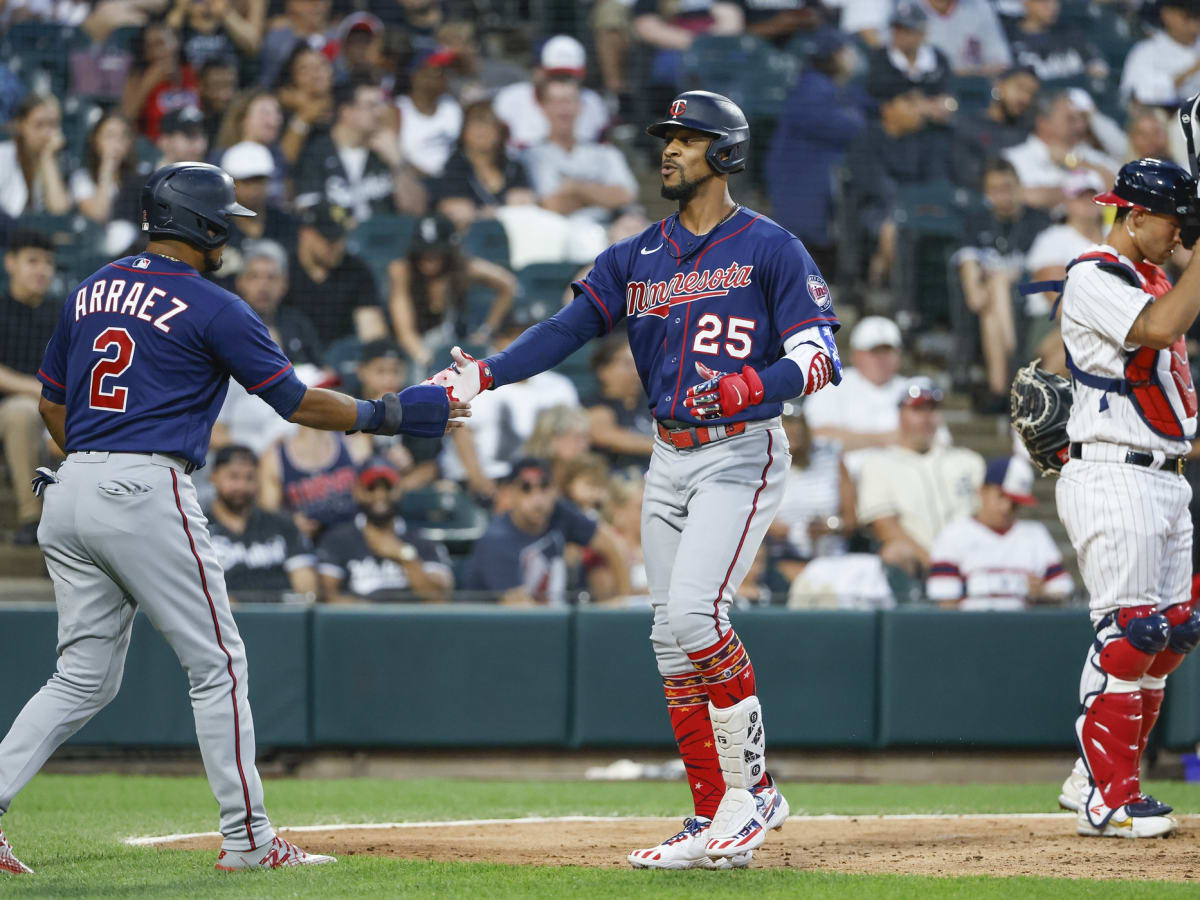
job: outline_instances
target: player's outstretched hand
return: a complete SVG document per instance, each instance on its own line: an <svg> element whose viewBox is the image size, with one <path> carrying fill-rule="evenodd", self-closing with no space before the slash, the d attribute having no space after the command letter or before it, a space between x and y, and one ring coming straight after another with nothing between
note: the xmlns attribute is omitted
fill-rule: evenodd
<svg viewBox="0 0 1200 900"><path fill-rule="evenodd" d="M456 346L451 349L452 364L426 380L424 384L443 386L451 402L468 403L483 391L489 389L494 381L487 366L464 351L460 347Z"/></svg>
<svg viewBox="0 0 1200 900"><path fill-rule="evenodd" d="M377 402L382 405L383 415L378 426L367 430L371 433L383 435L405 434L418 437L440 437L447 431L452 410L446 390L434 385L422 384L407 388L399 393L387 393ZM454 412L456 417L469 416L469 405L456 402Z"/></svg>
<svg viewBox="0 0 1200 900"><path fill-rule="evenodd" d="M756 370L749 366L744 366L740 373L726 373L715 370L696 362L696 370L705 381L689 388L685 397L685 407L690 408L697 419L713 419L731 416L751 406L761 403L764 395L764 388Z"/></svg>

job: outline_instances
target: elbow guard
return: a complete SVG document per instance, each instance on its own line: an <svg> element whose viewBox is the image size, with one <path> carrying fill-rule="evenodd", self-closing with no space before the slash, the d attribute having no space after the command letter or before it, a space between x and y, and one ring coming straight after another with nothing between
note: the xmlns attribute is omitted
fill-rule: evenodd
<svg viewBox="0 0 1200 900"><path fill-rule="evenodd" d="M787 341L785 358L791 360L800 370L804 377L803 394L811 394L831 383L839 384L842 378L842 366L831 328L825 325L805 329Z"/></svg>

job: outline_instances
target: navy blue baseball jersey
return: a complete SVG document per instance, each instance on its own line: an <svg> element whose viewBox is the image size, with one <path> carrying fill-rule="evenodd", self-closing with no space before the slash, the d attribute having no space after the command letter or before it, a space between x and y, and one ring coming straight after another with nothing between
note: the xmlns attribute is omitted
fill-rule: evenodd
<svg viewBox="0 0 1200 900"><path fill-rule="evenodd" d="M251 393L259 395L286 419L300 403L306 389L256 313L240 298L208 281L186 263L149 253L117 260L85 279L67 299L38 373L46 399L66 406L66 447L69 451L160 452L184 458L201 467L204 463L213 424L225 398L231 374Z"/></svg>
<svg viewBox="0 0 1200 900"><path fill-rule="evenodd" d="M762 214L743 208L703 237L690 234L674 215L603 251L588 276L574 285L575 292L589 298L599 312L607 331L626 317L630 344L655 419L695 421L684 401L688 388L707 379L697 371L697 363L720 372L738 372L745 364L760 372L781 358L787 338L813 326L826 329L826 344L832 346L832 334L839 326L826 283L800 240ZM781 413L781 402L765 402L728 417L706 420L706 425L775 417Z"/></svg>

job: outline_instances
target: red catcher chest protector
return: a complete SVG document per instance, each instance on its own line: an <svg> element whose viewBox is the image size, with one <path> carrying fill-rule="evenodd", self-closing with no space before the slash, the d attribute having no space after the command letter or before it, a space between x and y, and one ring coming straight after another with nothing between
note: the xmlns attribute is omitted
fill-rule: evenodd
<svg viewBox="0 0 1200 900"><path fill-rule="evenodd" d="M1139 348L1127 355L1124 378L1107 378L1084 372L1078 368L1067 352L1067 365L1074 379L1087 386L1129 397L1143 421L1156 434L1171 439L1190 440L1195 436L1186 423L1197 416L1197 398L1188 361L1185 338L1181 337L1170 347L1159 351L1148 347ZM1119 276L1157 298L1170 291L1171 285L1162 269L1148 262L1142 262L1131 268L1111 253L1097 252L1082 255L1067 265L1068 277L1071 268L1079 262L1095 260L1098 266ZM1101 401L1101 410L1107 408L1107 396Z"/></svg>

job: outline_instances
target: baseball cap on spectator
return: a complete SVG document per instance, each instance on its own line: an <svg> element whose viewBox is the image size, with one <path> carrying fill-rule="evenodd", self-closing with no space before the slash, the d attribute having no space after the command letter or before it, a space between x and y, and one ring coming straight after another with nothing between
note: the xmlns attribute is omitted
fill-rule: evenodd
<svg viewBox="0 0 1200 900"><path fill-rule="evenodd" d="M359 357L359 363L366 363L376 359L385 358L406 359L404 353L396 342L387 338L379 338L363 343L360 348Z"/></svg>
<svg viewBox="0 0 1200 900"><path fill-rule="evenodd" d="M903 408L940 408L943 398L943 392L933 382L926 378L918 378L912 380L901 395L899 401L899 406Z"/></svg>
<svg viewBox="0 0 1200 900"><path fill-rule="evenodd" d="M541 69L550 74L568 74L580 78L584 77L586 64L586 51L579 41L568 35L556 35L547 40L541 49L540 60Z"/></svg>
<svg viewBox="0 0 1200 900"><path fill-rule="evenodd" d="M850 346L852 350L870 350L885 346L892 348L899 349L903 341L899 327L892 320L882 316L867 316L860 320L851 333L850 340Z"/></svg>
<svg viewBox="0 0 1200 900"><path fill-rule="evenodd" d="M458 59L458 53L454 50L443 45L419 52L410 59L408 69L410 74L424 67L448 67Z"/></svg>
<svg viewBox="0 0 1200 900"><path fill-rule="evenodd" d="M363 464L358 473L358 483L364 487L370 488L381 480L387 481L391 486L399 483L399 474L386 460L380 457L372 457Z"/></svg>
<svg viewBox="0 0 1200 900"><path fill-rule="evenodd" d="M159 133L163 135L182 132L192 134L199 134L204 128L204 117L200 110L194 106L186 106L167 112L162 118Z"/></svg>
<svg viewBox="0 0 1200 900"><path fill-rule="evenodd" d="M1089 169L1077 169L1070 172L1063 180L1062 189L1065 195L1069 197L1075 197L1085 193L1094 195L1106 191L1106 186L1096 171Z"/></svg>
<svg viewBox="0 0 1200 900"><path fill-rule="evenodd" d="M1037 80L1038 76L1035 69L1032 66L1023 64L1014 64L1009 67L996 76L996 81L1002 81L1015 76L1022 75L1027 75Z"/></svg>
<svg viewBox="0 0 1200 900"><path fill-rule="evenodd" d="M1015 503L1022 505L1034 505L1038 502L1033 495L1034 474L1031 465L1022 458L1013 456L992 459L987 462L984 480L984 485L993 485L999 487L1004 494Z"/></svg>
<svg viewBox="0 0 1200 900"><path fill-rule="evenodd" d="M450 219L438 213L422 216L415 225L410 245L410 253L434 253L443 252L459 244L460 237L456 228Z"/></svg>
<svg viewBox="0 0 1200 900"><path fill-rule="evenodd" d="M353 230L355 223L349 211L343 207L320 203L304 210L300 222L301 226L314 228L327 240L332 241L344 238L349 231Z"/></svg>
<svg viewBox="0 0 1200 900"><path fill-rule="evenodd" d="M812 32L803 42L805 56L810 59L821 59L831 57L850 41L850 35L840 29L830 26L824 26Z"/></svg>
<svg viewBox="0 0 1200 900"><path fill-rule="evenodd" d="M501 481L506 484L514 484L520 482L532 483L542 486L549 484L551 479L551 472L549 464L546 460L535 457L522 457L514 462L509 472Z"/></svg>
<svg viewBox="0 0 1200 900"><path fill-rule="evenodd" d="M899 27L911 30L925 30L927 22L927 14L916 0L898 0L889 20L890 27Z"/></svg>
<svg viewBox="0 0 1200 900"><path fill-rule="evenodd" d="M251 141L242 141L228 148L221 157L220 165L234 180L241 180L260 177L272 177L275 173L275 161L269 149L263 144Z"/></svg>
<svg viewBox="0 0 1200 900"><path fill-rule="evenodd" d="M338 25L338 37L343 43L350 34L364 33L370 36L383 35L385 28L384 23L376 16L370 13L362 11L357 11L346 16Z"/></svg>

